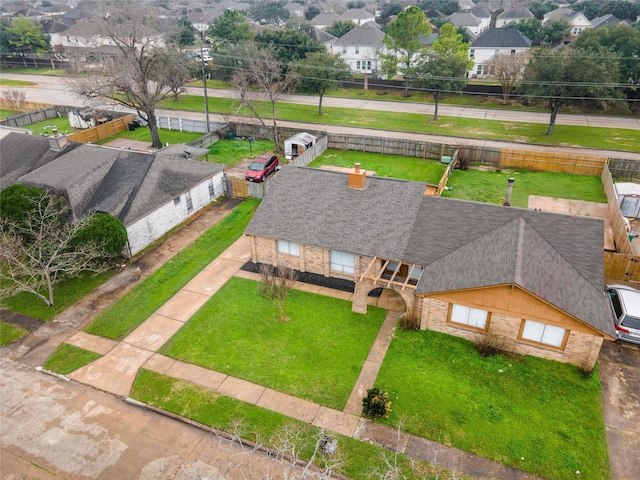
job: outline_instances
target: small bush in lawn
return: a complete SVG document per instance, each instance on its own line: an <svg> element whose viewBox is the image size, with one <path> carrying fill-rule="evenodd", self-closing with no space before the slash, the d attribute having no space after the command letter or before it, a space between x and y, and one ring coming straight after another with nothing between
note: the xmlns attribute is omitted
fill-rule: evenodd
<svg viewBox="0 0 640 480"><path fill-rule="evenodd" d="M502 336L494 333L484 333L474 344L475 348L482 357L488 357L504 352L504 340Z"/></svg>
<svg viewBox="0 0 640 480"><path fill-rule="evenodd" d="M388 393L376 387L367 390L367 394L363 401L363 416L370 418L387 418L390 410L390 403Z"/></svg>
<svg viewBox="0 0 640 480"><path fill-rule="evenodd" d="M420 321L418 317L412 314L405 312L400 319L400 325L403 330L416 331L420 329Z"/></svg>

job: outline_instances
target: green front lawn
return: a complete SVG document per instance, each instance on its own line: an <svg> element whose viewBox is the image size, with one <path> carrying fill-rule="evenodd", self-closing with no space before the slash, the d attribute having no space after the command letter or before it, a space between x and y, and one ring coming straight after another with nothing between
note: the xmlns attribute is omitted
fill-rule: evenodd
<svg viewBox="0 0 640 480"><path fill-rule="evenodd" d="M280 414L224 396L219 395L205 388L150 371L141 369L136 378L131 393L131 397L145 403L227 432L233 432L237 421L241 422L240 434L245 439L272 447L281 443L274 437L285 429L302 432L295 446L314 444L320 433L318 429ZM340 457L344 464L338 469L338 473L355 480L369 480L373 478L383 478L383 474L390 471L389 466L385 461L386 456L392 467L397 465L399 477L408 480L421 480L441 478L450 478L450 473L441 469L435 469L426 464L415 461L412 469L411 463L404 455L391 453L369 443L338 435L333 435L338 441ZM300 459L309 460L311 451L305 447L300 453ZM461 480L468 477L458 476ZM315 462L322 462L322 457Z"/></svg>
<svg viewBox="0 0 640 480"><path fill-rule="evenodd" d="M273 300L261 297L258 293L258 282L234 277L221 288L159 352L163 354L210 369L231 375L339 410L344 408L373 342L387 312L370 306L367 316L351 312L351 302L292 289L285 301L285 311L290 320L286 322L279 322L279 309Z"/></svg>
<svg viewBox="0 0 640 480"><path fill-rule="evenodd" d="M259 202L255 200L246 200L220 222L180 252L130 292L108 308L84 330L89 333L114 339L121 340L143 322L156 310L174 295L207 265L241 236Z"/></svg>
<svg viewBox="0 0 640 480"><path fill-rule="evenodd" d="M216 142L209 147L211 161L229 166L233 166L244 159L254 158L264 152L275 152L275 143L271 140L255 140L250 144L247 140L241 139L230 140L224 139Z"/></svg>
<svg viewBox="0 0 640 480"><path fill-rule="evenodd" d="M554 136L546 135L547 124L503 121L456 117L441 117L436 121L432 120L432 115L417 114L332 107L323 108L323 115L319 117L316 105L302 105L280 102L277 106L277 118L281 120L377 129L392 131L403 131L429 134L524 143L564 146L578 146L590 148L632 151L640 151L640 145L637 140L638 130L560 125L556 125ZM233 114L253 116L245 107L238 110L238 100L231 98L209 98L209 109L210 113ZM204 108L201 96L187 96L180 97L179 103L166 100L160 103L159 108L202 112ZM260 115L270 119L270 104L266 102L256 102Z"/></svg>
<svg viewBox="0 0 640 480"><path fill-rule="evenodd" d="M51 357L49 357L43 366L44 369L53 371L65 375L74 371L102 357L100 354L90 351L68 344L62 343L56 350Z"/></svg>
<svg viewBox="0 0 640 480"><path fill-rule="evenodd" d="M0 321L0 347L7 345L12 342L17 340L28 334L28 330L14 326Z"/></svg>
<svg viewBox="0 0 640 480"><path fill-rule="evenodd" d="M536 195L604 203L606 200L601 179L596 176L573 175L567 173L545 172L535 172L518 169L510 169L504 172L491 172L483 170L472 169L464 171L454 170L447 184L452 187L452 191L444 191L442 196L466 200L498 204L503 204L509 177L515 178L512 196L511 205L527 208L529 195Z"/></svg>
<svg viewBox="0 0 640 480"><path fill-rule="evenodd" d="M331 150L326 151L315 159L309 166L316 167L327 165L353 168L355 162L359 162L364 170L376 172L376 175L431 183L437 185L447 166L434 160L423 160L419 158L351 151Z"/></svg>
<svg viewBox="0 0 640 480"><path fill-rule="evenodd" d="M397 329L375 384L389 392L392 401L390 418L383 421L419 436L442 442L513 467L552 479L575 479L579 470L581 479L609 479L609 465L600 387L597 370L587 377L575 366L534 357L500 355L484 358L478 354L471 343L463 339L431 331L410 332Z"/></svg>
<svg viewBox="0 0 640 480"><path fill-rule="evenodd" d="M60 281L56 286L54 290L54 305L49 307L41 300L31 293L23 292L9 298L3 298L1 303L3 307L13 312L20 313L28 316L46 321L50 320L67 308L88 294L104 282L113 275L114 271L110 271L95 275L90 272L86 272L78 277Z"/></svg>

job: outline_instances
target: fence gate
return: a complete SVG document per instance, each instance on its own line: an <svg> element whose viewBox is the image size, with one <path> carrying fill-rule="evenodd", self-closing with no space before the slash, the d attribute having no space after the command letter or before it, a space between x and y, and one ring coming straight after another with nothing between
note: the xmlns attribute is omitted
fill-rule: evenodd
<svg viewBox="0 0 640 480"><path fill-rule="evenodd" d="M227 176L227 183L228 191L232 197L247 198L249 194L246 180L236 177Z"/></svg>

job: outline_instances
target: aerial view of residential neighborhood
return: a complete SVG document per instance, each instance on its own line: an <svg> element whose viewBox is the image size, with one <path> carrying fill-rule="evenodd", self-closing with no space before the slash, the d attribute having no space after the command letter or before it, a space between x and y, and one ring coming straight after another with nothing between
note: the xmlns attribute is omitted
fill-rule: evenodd
<svg viewBox="0 0 640 480"><path fill-rule="evenodd" d="M640 0L0 0L0 478L35 480L205 479L506 480L638 480L640 467Z"/></svg>

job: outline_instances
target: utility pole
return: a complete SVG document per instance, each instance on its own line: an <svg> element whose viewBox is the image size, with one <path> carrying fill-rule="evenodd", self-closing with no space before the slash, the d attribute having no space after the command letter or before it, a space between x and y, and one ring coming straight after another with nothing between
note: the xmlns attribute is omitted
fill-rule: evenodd
<svg viewBox="0 0 640 480"><path fill-rule="evenodd" d="M204 107L206 127L206 133L209 134L210 132L209 111L208 108L207 82L207 75L205 70L204 51L204 46L205 30L202 33L201 55L202 69L202 73L204 93Z"/></svg>

